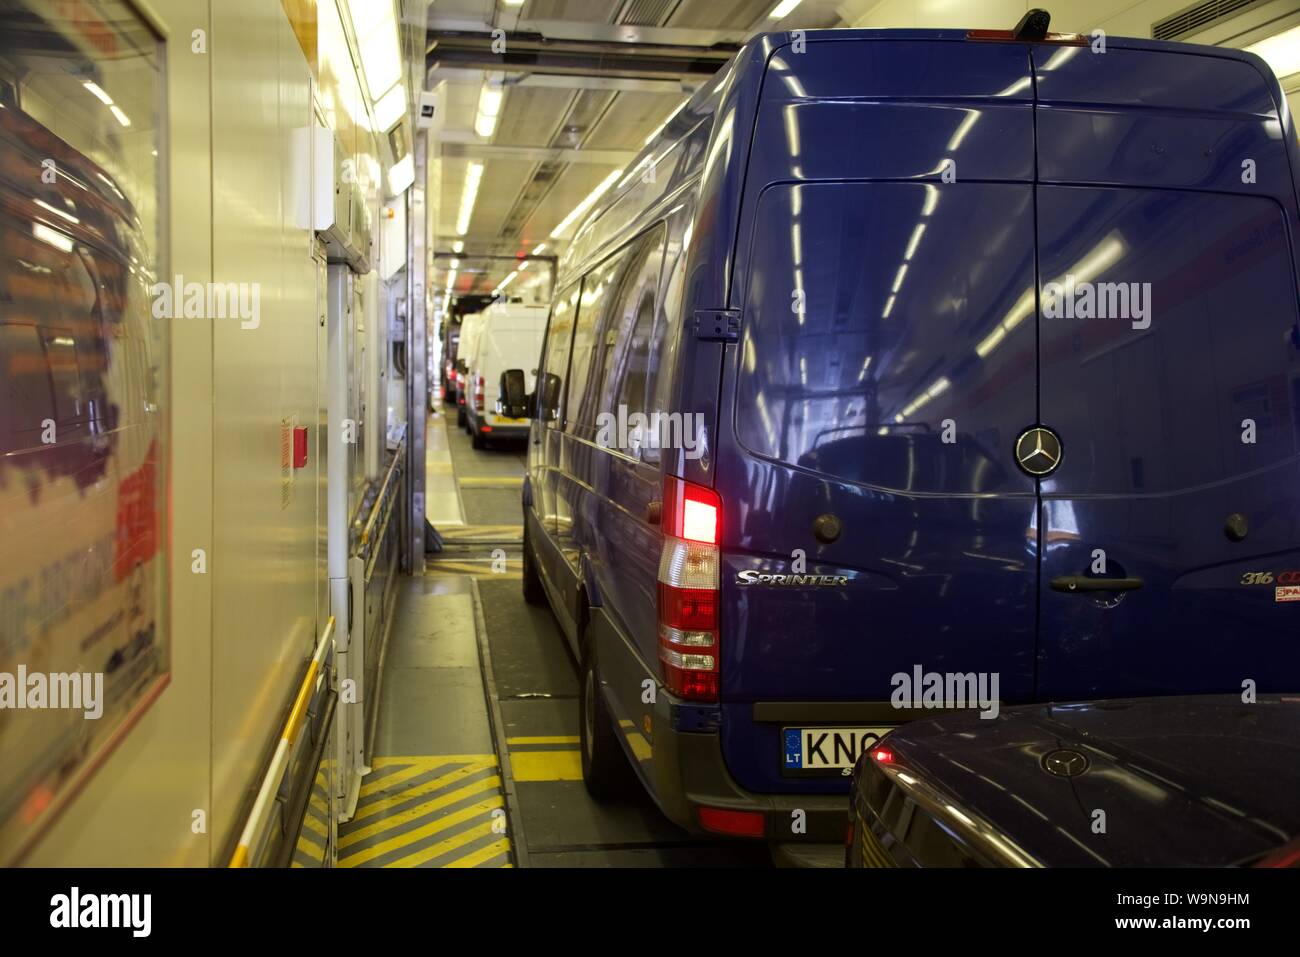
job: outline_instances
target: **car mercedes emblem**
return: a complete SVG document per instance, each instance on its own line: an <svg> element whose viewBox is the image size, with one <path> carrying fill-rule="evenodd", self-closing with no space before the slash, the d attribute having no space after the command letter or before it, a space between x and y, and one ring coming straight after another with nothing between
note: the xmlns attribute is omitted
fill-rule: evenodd
<svg viewBox="0 0 1300 957"><path fill-rule="evenodd" d="M1068 749L1057 749L1045 755L1042 760L1043 769L1056 776L1071 778L1083 773L1089 766L1088 758L1080 752Z"/></svg>
<svg viewBox="0 0 1300 957"><path fill-rule="evenodd" d="M1015 445L1015 455L1017 463L1024 472L1034 477L1039 478L1049 475L1059 466L1062 456L1062 449L1059 437L1052 430L1036 425L1024 431L1018 438Z"/></svg>

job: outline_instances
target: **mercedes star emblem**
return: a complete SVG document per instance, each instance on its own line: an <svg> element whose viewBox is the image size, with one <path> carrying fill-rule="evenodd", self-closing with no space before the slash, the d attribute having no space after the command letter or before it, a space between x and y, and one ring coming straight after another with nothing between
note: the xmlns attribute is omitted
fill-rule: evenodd
<svg viewBox="0 0 1300 957"><path fill-rule="evenodd" d="M1042 760L1042 765L1045 770L1056 776L1070 778L1080 775L1089 768L1089 761L1085 755L1077 751L1069 749L1058 749L1046 754Z"/></svg>
<svg viewBox="0 0 1300 957"><path fill-rule="evenodd" d="M1049 429L1036 426L1025 430L1016 441L1015 454L1017 463L1024 472L1037 478L1041 478L1050 474L1059 466L1062 455L1061 443L1057 435Z"/></svg>

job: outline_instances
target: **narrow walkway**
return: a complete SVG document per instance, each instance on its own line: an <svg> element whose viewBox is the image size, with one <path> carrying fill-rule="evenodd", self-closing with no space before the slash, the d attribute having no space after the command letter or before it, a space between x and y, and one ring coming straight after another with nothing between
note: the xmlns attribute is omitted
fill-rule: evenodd
<svg viewBox="0 0 1300 957"><path fill-rule="evenodd" d="M339 826L339 867L511 867L507 819L481 675L473 589L465 577L402 578L386 660L372 771L364 780L354 818Z"/></svg>
<svg viewBox="0 0 1300 957"><path fill-rule="evenodd" d="M510 833L519 866L768 866L770 861L766 846L693 837L667 821L645 792L638 787L621 800L601 804L589 796L581 779L578 728L578 679L575 665L550 610L525 604L521 589L521 485L526 466L526 447L521 443L476 452L465 434L456 429L454 413L431 418L429 448L444 448L466 525L438 527L447 544L442 553L429 559L427 580L447 589L471 588L479 595L481 643L490 665L488 710L497 717L498 743L506 770L504 787L509 798Z"/></svg>

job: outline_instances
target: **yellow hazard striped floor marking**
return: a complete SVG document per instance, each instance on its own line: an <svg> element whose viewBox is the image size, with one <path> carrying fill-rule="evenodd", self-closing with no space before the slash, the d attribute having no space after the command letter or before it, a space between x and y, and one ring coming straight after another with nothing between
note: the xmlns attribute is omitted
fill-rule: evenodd
<svg viewBox="0 0 1300 957"><path fill-rule="evenodd" d="M442 758L415 758L397 759L377 758L372 765L376 769L398 764L400 769L381 777L364 780L359 797L359 803L374 794L393 790L393 786L430 771L449 763L469 762L481 759L483 755L461 755Z"/></svg>
<svg viewBox="0 0 1300 957"><path fill-rule="evenodd" d="M500 822L489 820L407 856L396 862L393 866L414 867L462 848L471 843L477 843L483 838L499 832ZM469 856L474 856L480 848L476 847L463 855L459 855L450 862L442 865L446 867L463 866L478 866L474 863L463 863L458 865L457 861L464 861ZM491 857L496 856L502 852L498 850ZM503 837L499 843L506 843ZM494 841L489 846L498 842Z"/></svg>
<svg viewBox="0 0 1300 957"><path fill-rule="evenodd" d="M450 868L459 868L478 867L483 863L503 854L508 854L509 844L507 840L502 838L483 848L446 865ZM508 867L513 866L508 863L502 866Z"/></svg>
<svg viewBox="0 0 1300 957"><path fill-rule="evenodd" d="M317 772L304 814L302 829L299 834L290 863L290 868L323 867L329 849L331 804L328 796L329 780L323 764Z"/></svg>
<svg viewBox="0 0 1300 957"><path fill-rule="evenodd" d="M300 838L299 843L295 849L294 857L291 861L290 868L320 867L324 866L324 860L325 850L311 843ZM300 855L305 856L309 859L305 864Z"/></svg>
<svg viewBox="0 0 1300 957"><path fill-rule="evenodd" d="M303 826L324 838L328 837L328 832L326 826L308 812L304 817Z"/></svg>
<svg viewBox="0 0 1300 957"><path fill-rule="evenodd" d="M391 796L371 801L359 806L350 824L354 825L358 822L382 813L415 797L419 797L442 788L454 781L465 778L477 771L496 766L495 759L484 758L470 763L463 767L413 787L403 789ZM486 780L500 780L494 777Z"/></svg>
<svg viewBox="0 0 1300 957"><path fill-rule="evenodd" d="M391 851L406 847L434 834L452 828L457 824L477 818L504 806L502 799L498 794L391 839L353 853L340 852L340 865L351 867L359 866ZM436 851L425 856L418 852L400 858L384 866L413 866L463 844L482 834L491 832L495 821L489 820L477 826L454 836L446 838L427 850Z"/></svg>
<svg viewBox="0 0 1300 957"><path fill-rule="evenodd" d="M507 821L495 755L474 754L441 756L381 757L373 761L374 772L363 782L354 819L339 826L338 861L340 867L444 867L509 866L509 841L505 833Z"/></svg>
<svg viewBox="0 0 1300 957"><path fill-rule="evenodd" d="M501 780L499 776L494 775L449 791L427 802L418 803L396 814L381 817L369 825L348 830L346 835L340 837L339 846L341 851L369 837L387 832L405 823L425 817L431 812L462 801L469 797L491 791L494 795L499 791Z"/></svg>

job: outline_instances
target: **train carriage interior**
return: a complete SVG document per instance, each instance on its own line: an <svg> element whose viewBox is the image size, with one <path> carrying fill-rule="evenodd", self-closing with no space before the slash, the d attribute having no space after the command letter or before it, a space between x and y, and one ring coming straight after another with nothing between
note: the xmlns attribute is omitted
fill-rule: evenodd
<svg viewBox="0 0 1300 957"><path fill-rule="evenodd" d="M917 897L896 868L1048 868L1056 879L1025 894L1092 893L1092 923L1241 929L1282 877L1203 881L1204 902L1166 880L1150 900L1077 874L1157 868L1300 872L1300 4L1293 0L1067 0L1045 8L999 0L0 0L0 874L82 877L23 920L56 928L109 926L95 898L105 875L287 870L544 869L615 906L583 870L709 869L792 882L807 870L874 869L874 901ZM567 893L502 874L501 892ZM960 890L996 896L996 884L964 873ZM218 882L211 899L264 896ZM309 895L304 874L273 885ZM829 893L862 896L846 874ZM380 886L333 873L340 889Z"/></svg>

